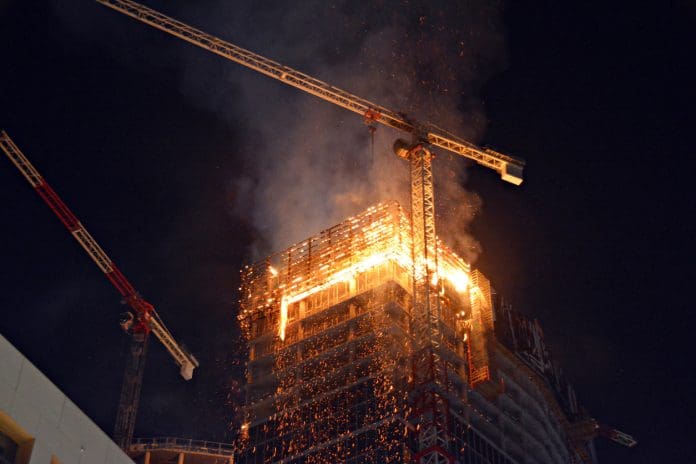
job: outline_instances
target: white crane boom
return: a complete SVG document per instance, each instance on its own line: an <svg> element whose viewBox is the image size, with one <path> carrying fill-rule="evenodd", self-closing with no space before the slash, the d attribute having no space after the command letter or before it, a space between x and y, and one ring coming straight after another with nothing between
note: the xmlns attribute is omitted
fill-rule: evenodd
<svg viewBox="0 0 696 464"><path fill-rule="evenodd" d="M416 126L401 114L390 110L286 66L199 30L131 0L96 0L97 2L230 60L354 112L374 121L396 129L411 133L417 133L427 143L470 159L499 173L502 179L518 186L523 180L524 161L500 153L489 148L482 148L449 133L430 124L425 124Z"/></svg>

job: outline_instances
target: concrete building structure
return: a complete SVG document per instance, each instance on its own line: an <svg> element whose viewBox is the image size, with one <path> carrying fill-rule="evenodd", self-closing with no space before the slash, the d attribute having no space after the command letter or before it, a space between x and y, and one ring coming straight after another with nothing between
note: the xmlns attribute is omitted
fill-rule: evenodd
<svg viewBox="0 0 696 464"><path fill-rule="evenodd" d="M5 464L134 464L130 458L71 401L12 345L0 334L0 463Z"/></svg>
<svg viewBox="0 0 696 464"><path fill-rule="evenodd" d="M249 356L245 416L239 463L398 463L413 462L416 436L414 422L415 370L426 367L412 365L412 267L409 219L395 202L378 206L243 270L240 322L249 343ZM576 403L574 392L551 360L538 324L515 312L496 294L485 277L440 243L438 247L438 277L430 285L439 294L438 309L441 338L437 351L448 377L442 395L447 399L450 452L459 464L595 463L591 419Z"/></svg>

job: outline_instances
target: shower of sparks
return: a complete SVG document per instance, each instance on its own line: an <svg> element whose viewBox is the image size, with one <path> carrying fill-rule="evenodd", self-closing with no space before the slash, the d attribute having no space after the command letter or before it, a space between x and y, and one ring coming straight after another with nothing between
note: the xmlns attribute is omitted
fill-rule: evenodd
<svg viewBox="0 0 696 464"><path fill-rule="evenodd" d="M401 462L404 450L395 437L404 438L404 425L411 414L406 385L414 380L408 369L411 337L408 320L412 317L410 301L415 269L420 268L430 273L430 284L443 301L443 319L455 332L450 349L462 356L456 369L463 369L469 331L484 328L481 324L471 323L472 310L482 305L470 303L486 298L472 278L468 264L438 240L436 260L414 267L411 249L411 230L408 217L396 202L373 206L364 212L245 269L242 274L240 323L250 346L249 386L243 436L255 435L246 444L264 442L263 450L253 449L281 462L288 456L304 456L305 462L337 462L357 453L379 462ZM357 443L355 436L370 436L369 445ZM473 361L486 360L480 356Z"/></svg>

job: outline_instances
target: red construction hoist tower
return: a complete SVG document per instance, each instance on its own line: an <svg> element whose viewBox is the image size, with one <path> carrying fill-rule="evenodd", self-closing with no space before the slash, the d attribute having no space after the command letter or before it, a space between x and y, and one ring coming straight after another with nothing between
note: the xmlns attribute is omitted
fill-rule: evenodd
<svg viewBox="0 0 696 464"><path fill-rule="evenodd" d="M409 161L411 182L411 212L413 239L413 272L414 280L413 299L414 311L413 382L410 394L413 412L409 418L410 428L415 435L411 452L417 463L437 464L454 463L451 447L445 363L441 358L440 304L437 289L437 265L435 215L431 145L470 159L499 173L503 180L517 185L521 184L524 162L489 149L479 147L430 124L414 124L402 115L344 91L305 74L225 41L130 0L96 0L106 6L209 51L332 103L359 114L369 123L379 123L411 134L412 142L397 141L394 148L397 154ZM488 380L479 376L478 381Z"/></svg>
<svg viewBox="0 0 696 464"><path fill-rule="evenodd" d="M192 379L193 371L199 364L195 357L183 346L178 343L166 327L153 306L145 300L140 295L92 237L68 207L44 179L14 143L6 132L2 131L0 135L0 146L7 156L25 177L30 184L66 227L122 296L124 301L130 308L121 321L122 328L131 335L130 353L125 370L113 436L114 440L123 450L127 450L132 440L144 371L145 359L149 334L153 333L169 352L179 366L181 376L187 380Z"/></svg>

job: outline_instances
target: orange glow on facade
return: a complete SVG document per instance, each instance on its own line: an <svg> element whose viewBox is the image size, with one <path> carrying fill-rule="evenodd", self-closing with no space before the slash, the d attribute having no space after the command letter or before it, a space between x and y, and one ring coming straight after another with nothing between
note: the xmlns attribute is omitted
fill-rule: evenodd
<svg viewBox="0 0 696 464"><path fill-rule="evenodd" d="M285 341L289 316L289 309L292 305L341 283L354 287L356 278L371 270L392 264L409 271L407 278L412 280L413 269L431 273L430 282L434 288L446 282L458 293L465 294L470 288L469 265L439 241L437 261L428 260L427 265L415 267L412 259L409 221L404 212L395 202L375 205L361 215L348 219L341 224L269 258L270 264L248 268L249 275L258 275L249 281L255 288L254 293L267 295L265 299L258 301L265 307L276 306L277 336L281 341ZM253 308L244 308L239 320L243 321Z"/></svg>

